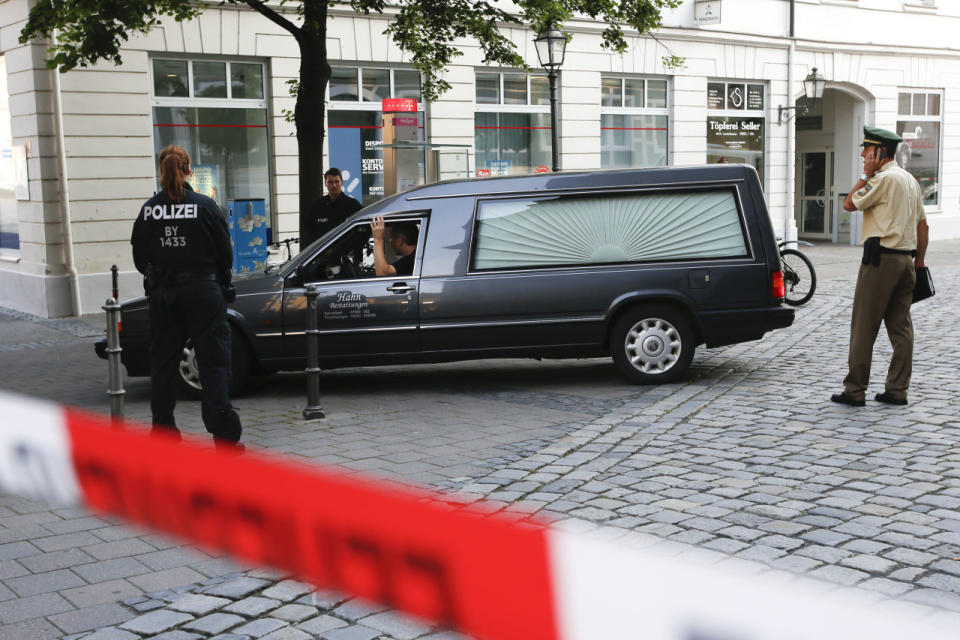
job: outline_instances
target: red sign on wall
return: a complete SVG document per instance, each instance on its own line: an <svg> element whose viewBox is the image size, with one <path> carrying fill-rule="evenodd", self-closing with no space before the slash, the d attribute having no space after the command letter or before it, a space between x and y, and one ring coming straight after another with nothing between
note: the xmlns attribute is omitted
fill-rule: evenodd
<svg viewBox="0 0 960 640"><path fill-rule="evenodd" d="M395 98L391 99L384 99L382 102L382 112L416 112L418 105L417 100L412 98Z"/></svg>

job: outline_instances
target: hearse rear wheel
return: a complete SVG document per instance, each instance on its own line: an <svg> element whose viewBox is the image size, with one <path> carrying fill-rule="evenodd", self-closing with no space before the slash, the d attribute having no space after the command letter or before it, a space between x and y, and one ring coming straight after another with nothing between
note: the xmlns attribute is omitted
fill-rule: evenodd
<svg viewBox="0 0 960 640"><path fill-rule="evenodd" d="M667 305L650 305L629 310L615 324L611 332L610 341L611 354L616 366L629 381L636 384L658 384L672 382L683 376L690 364L696 347L690 322L687 315Z"/></svg>

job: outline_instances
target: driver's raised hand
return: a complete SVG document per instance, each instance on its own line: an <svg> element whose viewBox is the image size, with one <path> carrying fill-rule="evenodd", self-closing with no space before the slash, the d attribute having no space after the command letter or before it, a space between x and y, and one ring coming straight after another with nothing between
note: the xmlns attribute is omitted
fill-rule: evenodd
<svg viewBox="0 0 960 640"><path fill-rule="evenodd" d="M383 216L375 216L371 222L371 229L374 240L378 242L382 242L384 237L385 225Z"/></svg>

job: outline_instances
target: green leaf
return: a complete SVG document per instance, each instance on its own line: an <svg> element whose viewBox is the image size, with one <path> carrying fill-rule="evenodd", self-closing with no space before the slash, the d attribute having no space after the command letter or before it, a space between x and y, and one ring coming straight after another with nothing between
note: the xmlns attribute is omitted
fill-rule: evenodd
<svg viewBox="0 0 960 640"><path fill-rule="evenodd" d="M30 9L28 20L19 38L21 44L33 39L49 39L56 35L55 42L48 51L51 55L46 66L65 72L80 66L89 66L101 60L109 60L117 64L121 63L120 48L132 34L144 34L159 24L162 16L169 16L178 21L193 19L200 14L200 8L186 0L41 0Z"/></svg>

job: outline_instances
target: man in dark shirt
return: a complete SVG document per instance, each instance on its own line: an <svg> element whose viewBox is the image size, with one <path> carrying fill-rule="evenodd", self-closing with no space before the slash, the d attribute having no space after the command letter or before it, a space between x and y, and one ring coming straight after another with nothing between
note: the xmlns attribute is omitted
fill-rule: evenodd
<svg viewBox="0 0 960 640"><path fill-rule="evenodd" d="M381 277L394 275L399 276L405 276L412 275L413 271L419 231L415 223L409 222L401 222L390 225L389 241L394 254L400 258L391 264L387 263L384 244L385 229L386 225L382 216L375 216L371 223L372 235L374 239L374 262L376 275Z"/></svg>
<svg viewBox="0 0 960 640"><path fill-rule="evenodd" d="M313 237L311 241L319 238L341 223L348 217L362 208L361 203L343 192L343 184L341 171L337 168L331 166L325 173L325 185L329 194L323 196L314 203L310 213L310 218L313 224Z"/></svg>

